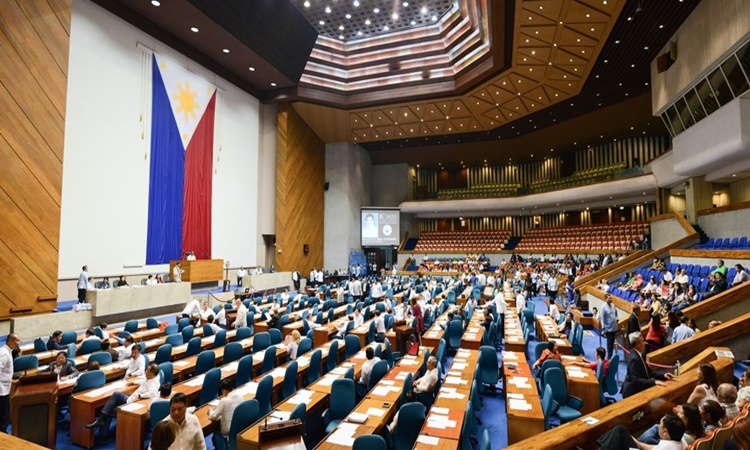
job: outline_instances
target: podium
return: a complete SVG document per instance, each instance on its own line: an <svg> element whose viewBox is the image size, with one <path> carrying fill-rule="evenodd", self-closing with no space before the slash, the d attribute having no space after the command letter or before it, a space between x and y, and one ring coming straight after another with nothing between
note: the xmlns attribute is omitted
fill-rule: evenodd
<svg viewBox="0 0 750 450"><path fill-rule="evenodd" d="M56 380L42 383L30 384L19 384L11 398L11 412L12 434L26 440L49 448L54 449L56 444L56 420L57 412L56 408L57 384Z"/></svg>
<svg viewBox="0 0 750 450"><path fill-rule="evenodd" d="M181 262L181 267L183 271L181 279L184 282L190 282L194 286L196 285L206 287L216 287L218 282L223 280L224 261L221 259L206 259L202 260L181 260L183 261L174 260L170 261L170 269L169 273L171 279L176 262Z"/></svg>

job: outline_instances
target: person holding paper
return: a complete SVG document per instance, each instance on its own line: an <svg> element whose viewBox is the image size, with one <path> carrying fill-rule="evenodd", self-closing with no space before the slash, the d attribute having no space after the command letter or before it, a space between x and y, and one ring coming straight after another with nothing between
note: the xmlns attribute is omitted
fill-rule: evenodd
<svg viewBox="0 0 750 450"><path fill-rule="evenodd" d="M139 385L138 389L132 394L128 396L118 391L113 393L104 406L99 416L92 422L86 425L87 429L98 428L100 436L105 437L108 433L111 420L116 416L118 407L127 404L146 398L154 398L158 396L160 384L159 381L159 366L152 362L145 373L145 378L139 378L130 383ZM134 347L139 349L140 353L140 347Z"/></svg>
<svg viewBox="0 0 750 450"><path fill-rule="evenodd" d="M599 365L602 364L602 377L606 376L606 374L609 368L610 362L606 357L606 350L602 347L598 347L596 350L596 361L590 361L584 358L582 362L576 362L575 364L582 367L587 367L594 371L596 371Z"/></svg>
<svg viewBox="0 0 750 450"><path fill-rule="evenodd" d="M217 441L220 439L224 440L224 447L228 449L228 438L230 427L235 410L240 403L244 400L243 394L239 391L234 391L234 382L227 378L220 383L220 389L221 397L216 408L209 410L209 418L214 421L220 421L220 433L214 433L212 438L215 448L221 447Z"/></svg>

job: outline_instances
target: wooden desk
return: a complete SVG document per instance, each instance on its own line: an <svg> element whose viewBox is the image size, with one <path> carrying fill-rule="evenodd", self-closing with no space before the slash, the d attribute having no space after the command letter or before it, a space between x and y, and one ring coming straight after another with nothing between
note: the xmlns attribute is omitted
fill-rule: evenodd
<svg viewBox="0 0 750 450"><path fill-rule="evenodd" d="M13 449L36 450L47 450L49 447L43 447L31 442L22 439L15 436L4 433L0 433L0 448L5 449Z"/></svg>
<svg viewBox="0 0 750 450"><path fill-rule="evenodd" d="M470 322L469 326L466 329L462 337L462 341L461 348L479 350L481 345L484 333L484 327L480 326L475 323Z"/></svg>
<svg viewBox="0 0 750 450"><path fill-rule="evenodd" d="M429 436L440 437L458 441L460 437L465 414L465 408L451 408L437 407L433 406L430 411L422 428L421 433Z"/></svg>
<svg viewBox="0 0 750 450"><path fill-rule="evenodd" d="M181 279L183 282L187 281L193 283L219 281L223 279L223 275L224 263L223 259L200 259L198 260L183 260L179 261L175 260L170 261L169 273L171 278L175 266L177 262L181 262L181 266L183 271Z"/></svg>
<svg viewBox="0 0 750 450"><path fill-rule="evenodd" d="M516 311L513 309L508 309L505 314L504 327L504 335L505 349L510 352L515 352L525 354L526 350L527 350L521 324Z"/></svg>
<svg viewBox="0 0 750 450"><path fill-rule="evenodd" d="M132 394L138 387L134 385L129 385L125 379L111 383L109 383L102 387L89 390L72 396L70 402L70 438L72 443L87 448L91 448L95 445L94 438L94 430L86 428L85 425L92 422L96 417L96 409L104 406L104 405L114 392L119 391L126 395Z"/></svg>
<svg viewBox="0 0 750 450"><path fill-rule="evenodd" d="M33 342L25 344L19 346L20 355L35 354L33 353L42 354L47 352L40 352L38 353L34 351L34 346ZM107 332L112 336L116 336L120 332L124 331L124 327L116 327L112 328L107 328ZM77 333L76 343L80 344L82 340L86 337L84 332ZM141 322L143 323L139 323L139 331L146 330L146 326L145 322ZM45 346L48 338L44 340Z"/></svg>
<svg viewBox="0 0 750 450"><path fill-rule="evenodd" d="M16 435L54 449L56 441L56 420L57 416L56 401L58 386L55 381L42 383L14 386L11 404L10 418L13 425L12 431ZM0 441L0 448L23 448L20 446L4 447Z"/></svg>
<svg viewBox="0 0 750 450"><path fill-rule="evenodd" d="M421 433L418 437L413 450L456 450L460 448L460 441L452 439L434 437Z"/></svg>
<svg viewBox="0 0 750 450"><path fill-rule="evenodd" d="M100 290L87 290L86 295L86 301L92 305L92 317L104 317L144 310L151 308L181 307L191 300L191 283L166 283L149 286L136 285Z"/></svg>
<svg viewBox="0 0 750 450"><path fill-rule="evenodd" d="M574 357L563 354L562 361L566 371L566 382L568 395L580 398L584 403L580 411L584 414L588 414L598 410L600 406L599 385L595 372L590 367L583 367L573 364L577 362L583 362L583 357ZM612 367L612 371L618 368Z"/></svg>
<svg viewBox="0 0 750 450"><path fill-rule="evenodd" d="M537 338L539 342L543 342L556 341L559 352L564 355L573 355L572 346L567 338L562 338L558 330L556 322L549 316L544 316L536 315L535 317ZM551 336L559 336L554 338Z"/></svg>
<svg viewBox="0 0 750 450"><path fill-rule="evenodd" d="M508 443L511 444L544 432L544 418L535 379L531 373L529 365L523 353L514 353L503 351L503 377L506 390L506 409L508 420Z"/></svg>

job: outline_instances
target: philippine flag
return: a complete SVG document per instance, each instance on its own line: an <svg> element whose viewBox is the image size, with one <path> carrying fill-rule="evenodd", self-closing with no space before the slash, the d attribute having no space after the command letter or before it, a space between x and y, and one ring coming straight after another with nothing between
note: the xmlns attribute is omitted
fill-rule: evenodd
<svg viewBox="0 0 750 450"><path fill-rule="evenodd" d="M175 259L183 259L183 252L193 251L198 259L211 259L212 187L216 87L168 59L154 54L152 64L152 108L148 221L146 264L163 264Z"/></svg>

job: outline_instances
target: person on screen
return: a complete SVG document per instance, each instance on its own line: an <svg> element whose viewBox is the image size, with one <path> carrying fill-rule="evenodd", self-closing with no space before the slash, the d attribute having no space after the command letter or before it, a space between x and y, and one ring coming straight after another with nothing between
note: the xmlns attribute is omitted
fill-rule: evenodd
<svg viewBox="0 0 750 450"><path fill-rule="evenodd" d="M362 230L362 238L378 238L378 227L373 214L367 213L365 217L365 224Z"/></svg>

